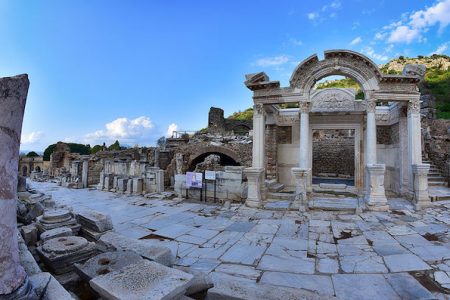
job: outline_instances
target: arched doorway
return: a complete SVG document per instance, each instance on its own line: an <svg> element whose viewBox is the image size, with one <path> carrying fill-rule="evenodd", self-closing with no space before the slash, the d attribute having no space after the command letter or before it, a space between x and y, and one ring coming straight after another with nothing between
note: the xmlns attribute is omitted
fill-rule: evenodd
<svg viewBox="0 0 450 300"><path fill-rule="evenodd" d="M37 172L41 172L41 168L38 166L36 166L35 171Z"/></svg>

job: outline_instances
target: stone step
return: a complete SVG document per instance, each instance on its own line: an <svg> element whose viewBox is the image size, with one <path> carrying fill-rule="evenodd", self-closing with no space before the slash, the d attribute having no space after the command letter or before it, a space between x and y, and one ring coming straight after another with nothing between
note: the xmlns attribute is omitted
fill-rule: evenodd
<svg viewBox="0 0 450 300"><path fill-rule="evenodd" d="M429 181L428 184L430 186L447 186L447 183L444 181Z"/></svg>
<svg viewBox="0 0 450 300"><path fill-rule="evenodd" d="M271 199L267 199L265 203L263 205L264 209L270 210L285 211L290 210L291 208L292 201L288 200Z"/></svg>
<svg viewBox="0 0 450 300"><path fill-rule="evenodd" d="M293 193L286 193L275 192L271 192L267 193L267 199L280 200L294 200L295 196Z"/></svg>
<svg viewBox="0 0 450 300"><path fill-rule="evenodd" d="M358 206L358 199L348 198L343 199L335 198L329 199L314 199L308 203L309 209L314 210L336 211L355 212Z"/></svg>
<svg viewBox="0 0 450 300"><path fill-rule="evenodd" d="M279 192L283 190L285 186L284 184L280 183L273 183L268 186L269 193L270 192Z"/></svg>
<svg viewBox="0 0 450 300"><path fill-rule="evenodd" d="M441 181L439 180L444 180L445 182L445 177L444 177L439 174L428 174L428 180L433 180L437 181L437 180Z"/></svg>

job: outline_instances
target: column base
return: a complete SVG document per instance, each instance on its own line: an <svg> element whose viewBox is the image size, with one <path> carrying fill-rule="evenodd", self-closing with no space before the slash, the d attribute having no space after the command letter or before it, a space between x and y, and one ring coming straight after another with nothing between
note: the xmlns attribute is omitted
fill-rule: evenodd
<svg viewBox="0 0 450 300"><path fill-rule="evenodd" d="M291 207L295 209L298 209L302 211L306 211L309 196L308 187L309 175L312 169L306 168L302 168L294 167L296 168L291 168L291 172L294 178L296 186L296 194L295 199Z"/></svg>
<svg viewBox="0 0 450 300"><path fill-rule="evenodd" d="M262 202L263 198L262 195L263 191L262 191L264 180L263 181L264 173L264 168L259 168L252 167L244 169L244 173L247 177L248 187L248 194L245 203L246 206L254 208L258 208L262 207Z"/></svg>
<svg viewBox="0 0 450 300"><path fill-rule="evenodd" d="M371 164L366 166L368 179L368 188L366 192L365 198L366 204L368 210L377 211L385 211L389 210L389 207L385 193L384 184L385 164Z"/></svg>
<svg viewBox="0 0 450 300"><path fill-rule="evenodd" d="M34 300L38 300L39 298L34 290L32 285L27 276L24 280L23 284L18 288L16 290L9 294L0 294L0 300L12 300L21 299Z"/></svg>

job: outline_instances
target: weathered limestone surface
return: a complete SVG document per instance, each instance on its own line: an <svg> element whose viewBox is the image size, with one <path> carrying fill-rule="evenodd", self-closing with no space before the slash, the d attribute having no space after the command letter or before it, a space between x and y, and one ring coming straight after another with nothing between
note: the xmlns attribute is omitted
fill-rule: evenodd
<svg viewBox="0 0 450 300"><path fill-rule="evenodd" d="M113 299L142 300L159 299L163 300L176 299L184 294L186 290L189 286L193 276L187 273L161 265L157 263L146 260L139 263L130 265L125 267L120 270L109 273L105 275L96 277L90 281L90 286L105 299Z"/></svg>
<svg viewBox="0 0 450 300"><path fill-rule="evenodd" d="M134 252L130 251L118 251L114 252L109 252L103 253L89 259L83 264L75 264L75 268L77 272L81 278L88 282L95 277L113 272L121 269L129 265L138 263L142 262L143 258L139 255Z"/></svg>
<svg viewBox="0 0 450 300"><path fill-rule="evenodd" d="M0 295L5 294L9 294L21 286L26 276L25 272L19 263L18 244L16 232L17 228L16 220L17 182L20 139L24 112L29 85L28 75L24 74L13 77L0 78L0 143L1 147L0 156L0 263Z"/></svg>
<svg viewBox="0 0 450 300"><path fill-rule="evenodd" d="M174 260L173 254L169 248L160 246L148 245L141 241L135 240L121 235L113 232L108 232L101 237L99 241L106 249L111 250L124 250L133 251L145 258L159 263L167 266L171 266L173 264Z"/></svg>

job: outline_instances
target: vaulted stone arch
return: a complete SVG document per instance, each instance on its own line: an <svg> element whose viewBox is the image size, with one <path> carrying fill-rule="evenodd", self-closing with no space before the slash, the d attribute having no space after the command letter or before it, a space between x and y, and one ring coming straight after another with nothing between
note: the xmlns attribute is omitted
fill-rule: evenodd
<svg viewBox="0 0 450 300"><path fill-rule="evenodd" d="M217 154L228 163L228 165L241 165L241 160L238 154L234 151L228 148L219 146L203 146L198 149L190 155L188 164L188 168L191 172L196 164L203 161L208 155L213 154Z"/></svg>
<svg viewBox="0 0 450 300"><path fill-rule="evenodd" d="M299 64L295 69L290 79L290 86L298 91L302 96L307 96L317 81L325 77L333 75L340 75L352 78L360 84L364 92L379 90L379 83L383 75L376 64L368 58L362 54L347 50L330 50L325 52L325 59L319 60L316 54L309 57Z"/></svg>

